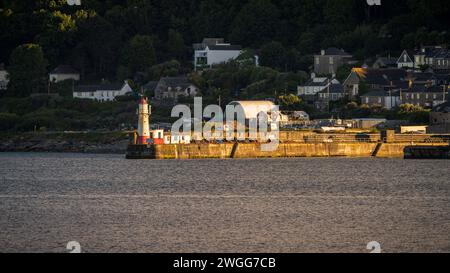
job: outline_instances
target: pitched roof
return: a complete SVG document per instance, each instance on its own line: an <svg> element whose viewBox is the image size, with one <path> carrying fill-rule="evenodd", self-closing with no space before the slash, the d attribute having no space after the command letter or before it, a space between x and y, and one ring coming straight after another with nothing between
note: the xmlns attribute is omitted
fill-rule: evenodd
<svg viewBox="0 0 450 273"><path fill-rule="evenodd" d="M208 45L208 48L211 50L226 50L233 51L240 50L243 48L239 45L230 45L222 44L218 44L216 45Z"/></svg>
<svg viewBox="0 0 450 273"><path fill-rule="evenodd" d="M361 95L362 98L363 96L370 97L383 97L397 95L398 97L399 92L393 91L390 92L385 90L375 89L373 90L372 90L367 93Z"/></svg>
<svg viewBox="0 0 450 273"><path fill-rule="evenodd" d="M313 86L311 87L320 86L326 86L328 83L328 79L325 78L323 81L315 81L314 79L310 79L304 84L301 86L308 87Z"/></svg>
<svg viewBox="0 0 450 273"><path fill-rule="evenodd" d="M339 49L335 47L331 47L324 50L325 55L330 55L347 56L352 56L346 52L342 49Z"/></svg>
<svg viewBox="0 0 450 273"><path fill-rule="evenodd" d="M406 62L411 63L409 62L413 62L412 58L410 56L414 55L410 52L406 50L404 50L399 57L397 61L397 63L405 63L404 58L402 58L406 53L407 58Z"/></svg>
<svg viewBox="0 0 450 273"><path fill-rule="evenodd" d="M147 90L154 90L156 87L158 83L158 81L150 81L148 82L144 85L143 86L144 89Z"/></svg>
<svg viewBox="0 0 450 273"><path fill-rule="evenodd" d="M379 57L376 61L375 63L381 63L387 66L392 66L397 64L397 59L399 58L387 57Z"/></svg>
<svg viewBox="0 0 450 273"><path fill-rule="evenodd" d="M193 84L189 82L188 78L184 76L180 77L164 77L160 79L160 82L164 83L167 87L175 88L179 87L182 88L186 88Z"/></svg>
<svg viewBox="0 0 450 273"><path fill-rule="evenodd" d="M401 69L365 69L362 76L363 80L368 84L377 85L383 85L387 86L391 85L391 82L397 81L401 81L405 79L407 74L405 70Z"/></svg>
<svg viewBox="0 0 450 273"><path fill-rule="evenodd" d="M91 92L100 91L121 90L125 84L123 83L114 83L113 84L109 84L89 85L79 85L75 87L75 92Z"/></svg>
<svg viewBox="0 0 450 273"><path fill-rule="evenodd" d="M223 44L224 42L224 38L204 38L202 42L202 44L211 45L219 44Z"/></svg>
<svg viewBox="0 0 450 273"><path fill-rule="evenodd" d="M449 51L439 46L425 46L415 52L415 55L423 55L428 58L431 57L436 57L437 55L441 55L446 53Z"/></svg>
<svg viewBox="0 0 450 273"><path fill-rule="evenodd" d="M450 111L450 101L448 101L443 103L442 103L436 106L431 110L434 112L438 112L449 113Z"/></svg>
<svg viewBox="0 0 450 273"><path fill-rule="evenodd" d="M403 92L422 93L442 93L443 91L443 87L441 86L429 86L422 84L415 84L410 88L403 91Z"/></svg>
<svg viewBox="0 0 450 273"><path fill-rule="evenodd" d="M59 66L55 68L55 69L51 71L51 74L80 74L74 68L68 65L59 65Z"/></svg>
<svg viewBox="0 0 450 273"><path fill-rule="evenodd" d="M344 93L344 89L342 84L331 84L330 86L330 90L328 91L328 88L326 88L323 90L318 93L327 94L328 92L330 93Z"/></svg>

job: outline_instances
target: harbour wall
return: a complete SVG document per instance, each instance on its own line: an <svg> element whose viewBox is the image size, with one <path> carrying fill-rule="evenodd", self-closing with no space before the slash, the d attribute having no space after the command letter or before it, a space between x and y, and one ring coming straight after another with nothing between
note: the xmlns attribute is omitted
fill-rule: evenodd
<svg viewBox="0 0 450 273"><path fill-rule="evenodd" d="M401 143L341 143L280 143L274 151L263 151L260 143L230 143L216 144L210 143L186 144L154 145L154 158L159 159L190 159L213 158L255 158L270 157L274 158L279 157L404 157L404 147L413 145L428 146L448 146L448 143L413 143L409 142Z"/></svg>

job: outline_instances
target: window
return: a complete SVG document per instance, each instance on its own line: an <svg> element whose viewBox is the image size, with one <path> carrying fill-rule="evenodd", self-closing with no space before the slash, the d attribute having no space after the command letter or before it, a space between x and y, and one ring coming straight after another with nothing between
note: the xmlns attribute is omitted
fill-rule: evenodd
<svg viewBox="0 0 450 273"><path fill-rule="evenodd" d="M366 104L370 103L369 102L369 97L366 97L365 100Z"/></svg>
<svg viewBox="0 0 450 273"><path fill-rule="evenodd" d="M329 57L329 62L330 64L334 64L334 60L333 57Z"/></svg>
<svg viewBox="0 0 450 273"><path fill-rule="evenodd" d="M320 61L319 62L319 57L316 57L315 60L316 65L319 65Z"/></svg>
<svg viewBox="0 0 450 273"><path fill-rule="evenodd" d="M378 104L381 104L382 100L382 98L380 96L378 99Z"/></svg>

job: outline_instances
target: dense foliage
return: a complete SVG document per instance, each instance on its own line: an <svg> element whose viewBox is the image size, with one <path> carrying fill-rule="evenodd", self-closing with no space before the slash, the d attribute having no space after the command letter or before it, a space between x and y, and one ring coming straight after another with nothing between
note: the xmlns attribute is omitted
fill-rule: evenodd
<svg viewBox="0 0 450 273"><path fill-rule="evenodd" d="M134 123L135 103L124 98L108 104L71 99L72 83L47 84L47 72L61 64L70 64L81 72L82 82L118 81L134 77L140 73L144 75L143 81L156 80L163 76L175 76L192 71L192 44L200 42L204 37L223 37L229 42L242 45L246 51L236 61L201 74L190 74L191 80L200 87L205 103L217 103L219 96L222 105L234 99L253 99L276 98L284 109L308 110L290 94L296 94L296 86L306 80L312 63L312 55L329 46L342 47L363 63L365 59L380 55L398 55L403 48L412 49L421 45L448 44L450 40L450 7L445 0L412 0L382 1L382 6L368 6L364 0L136 0L81 0L82 6L69 6L66 0L2 0L0 4L0 63L5 63L11 78L7 93L3 93L0 99L0 129L29 130L38 127L53 129L117 129ZM415 116L414 120L427 120L426 111L406 107L393 111L344 103L336 115L344 116L382 116L396 118ZM169 114L168 109L156 107L155 119L164 120ZM338 79L344 79L351 67L342 67L337 74ZM28 97L33 93L47 92L60 94L55 96ZM254 66L256 53L259 57L260 68ZM139 86L131 84L138 91ZM189 103L187 98L180 101Z"/></svg>
<svg viewBox="0 0 450 273"><path fill-rule="evenodd" d="M62 63L72 64L79 69L85 79L115 78L119 72L123 75L124 71L131 75L138 70L143 70L147 66L176 59L184 66L191 66L191 44L200 41L205 37L225 37L228 41L261 51L262 56L261 63L282 71L308 68L301 56L307 56L326 46L343 47L361 59L378 54L397 53L403 48L412 48L424 44L449 43L450 36L449 6L445 0L414 0L382 1L382 6L367 6L366 1L356 0L149 0L108 1L82 0L82 6L69 6L65 0L3 0L0 9L0 62L7 63L12 52L19 45L29 43L40 44L51 68ZM280 58L274 58L274 53L281 53Z"/></svg>

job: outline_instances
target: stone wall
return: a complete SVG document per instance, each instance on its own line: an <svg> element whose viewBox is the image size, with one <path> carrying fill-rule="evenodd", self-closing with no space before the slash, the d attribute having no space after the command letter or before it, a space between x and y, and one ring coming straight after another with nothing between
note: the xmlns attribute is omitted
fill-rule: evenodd
<svg viewBox="0 0 450 273"><path fill-rule="evenodd" d="M403 150L406 146L410 146L412 143L280 143L275 151L262 151L260 143L240 143L208 144L204 143L202 144L185 144L155 145L155 157L158 159L179 159L202 158L249 158L272 157L369 157L373 156L380 157L403 157ZM413 145L430 146L448 146L448 143L417 143Z"/></svg>

